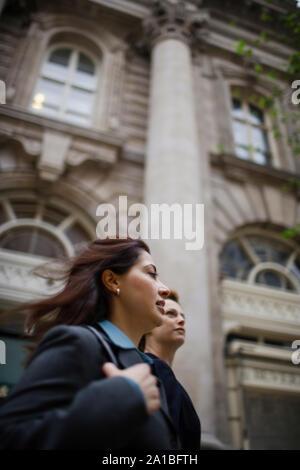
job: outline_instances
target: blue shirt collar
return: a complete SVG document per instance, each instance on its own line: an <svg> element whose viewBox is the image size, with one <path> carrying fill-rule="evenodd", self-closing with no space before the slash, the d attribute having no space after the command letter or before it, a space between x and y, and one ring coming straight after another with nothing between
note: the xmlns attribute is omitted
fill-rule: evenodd
<svg viewBox="0 0 300 470"><path fill-rule="evenodd" d="M148 356L144 353L137 349L135 345L128 337L124 332L111 322L108 320L104 320L98 323L99 325L107 335L113 344L123 349L135 349L140 355L144 361L149 363L153 365L153 359Z"/></svg>

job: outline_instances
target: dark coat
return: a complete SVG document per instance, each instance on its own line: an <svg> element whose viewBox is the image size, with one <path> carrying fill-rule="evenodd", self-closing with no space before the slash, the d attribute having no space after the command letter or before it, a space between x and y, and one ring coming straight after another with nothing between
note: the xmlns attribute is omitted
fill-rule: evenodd
<svg viewBox="0 0 300 470"><path fill-rule="evenodd" d="M176 378L175 374L167 363L151 353L146 354L154 360L154 365L157 374L160 378L165 388L170 414L180 439L182 449L189 450L200 450L201 432L201 424L192 402L187 392Z"/></svg>
<svg viewBox="0 0 300 470"><path fill-rule="evenodd" d="M94 334L85 327L61 325L50 329L39 344L34 354L33 360L25 370L18 384L14 387L7 400L0 408L0 449L53 449L92 450L135 449L139 450L164 449L178 449L177 435L169 415L164 389L160 382L161 409L149 415L141 390L124 377L106 378L101 369L102 364L110 360ZM122 369L143 361L137 350L125 350L110 344Z"/></svg>

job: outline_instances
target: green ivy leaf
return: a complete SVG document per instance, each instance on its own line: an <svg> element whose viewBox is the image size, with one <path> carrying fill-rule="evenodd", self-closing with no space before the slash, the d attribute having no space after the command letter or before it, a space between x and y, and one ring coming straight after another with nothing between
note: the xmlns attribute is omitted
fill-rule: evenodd
<svg viewBox="0 0 300 470"><path fill-rule="evenodd" d="M271 40L268 38L268 33L266 31L262 31L261 34L261 36L266 44L267 43Z"/></svg>
<svg viewBox="0 0 300 470"><path fill-rule="evenodd" d="M281 134L280 133L278 129L276 128L274 129L273 130L274 139L275 137L276 139L279 138Z"/></svg>
<svg viewBox="0 0 300 470"><path fill-rule="evenodd" d="M269 22L267 21L272 21L273 19L270 15L266 13L262 13L260 17L262 21L264 21Z"/></svg>
<svg viewBox="0 0 300 470"><path fill-rule="evenodd" d="M267 101L266 97L259 97L258 101L258 105L263 108L266 106L267 102Z"/></svg>
<svg viewBox="0 0 300 470"><path fill-rule="evenodd" d="M232 96L235 98L239 98L240 96L240 91L238 89L234 89L232 92Z"/></svg>
<svg viewBox="0 0 300 470"><path fill-rule="evenodd" d="M253 103L257 103L258 97L257 95L253 94L251 94L249 100L255 102Z"/></svg>
<svg viewBox="0 0 300 470"><path fill-rule="evenodd" d="M272 118L275 118L278 114L278 108L274 108L270 110L270 114Z"/></svg>
<svg viewBox="0 0 300 470"><path fill-rule="evenodd" d="M283 184L281 187L282 191L287 192L291 190L291 185L287 184Z"/></svg>
<svg viewBox="0 0 300 470"><path fill-rule="evenodd" d="M246 43L242 40L238 40L237 44L235 45L236 49L236 52L240 55L242 55L244 51L244 49L246 45Z"/></svg>
<svg viewBox="0 0 300 470"><path fill-rule="evenodd" d="M281 233L281 237L285 239L289 239L297 235L297 231L292 228L288 229L285 230L285 231Z"/></svg>
<svg viewBox="0 0 300 470"><path fill-rule="evenodd" d="M278 73L274 71L269 71L271 72L268 72L267 76L270 78L274 79L278 77Z"/></svg>
<svg viewBox="0 0 300 470"><path fill-rule="evenodd" d="M300 225L298 222L295 226L291 227L290 227L282 232L281 235L284 238L291 238L297 236L300 232Z"/></svg>
<svg viewBox="0 0 300 470"><path fill-rule="evenodd" d="M300 153L300 145L296 145L292 150L294 157L298 156ZM299 185L300 187L300 182Z"/></svg>

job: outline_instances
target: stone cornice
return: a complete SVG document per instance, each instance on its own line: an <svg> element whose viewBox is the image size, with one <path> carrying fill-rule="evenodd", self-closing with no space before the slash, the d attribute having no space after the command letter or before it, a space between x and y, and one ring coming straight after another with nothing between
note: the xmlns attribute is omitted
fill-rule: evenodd
<svg viewBox="0 0 300 470"><path fill-rule="evenodd" d="M110 167L116 163L120 155L123 142L123 138L92 129L87 129L33 114L23 109L18 109L9 105L0 107L0 143L4 144L10 141L20 143L26 156L33 157L41 180L53 183L61 177L68 166L79 166L88 161L95 163L98 167L106 168Z"/></svg>
<svg viewBox="0 0 300 470"><path fill-rule="evenodd" d="M128 38L134 48L147 55L152 45L165 37L170 37L180 39L193 45L193 49L207 51L211 48L218 49L222 53L226 52L239 63L252 76L252 63L258 63L281 72L285 78L286 63L290 54L293 50L292 46L284 43L278 36L279 29L275 24L263 22L259 19L262 13L268 13L269 9L277 13L283 13L292 8L290 4L284 8L279 5L268 4L264 1L252 0L241 2L240 9L230 1L226 2L226 9L222 8L220 0L213 0L198 2L193 1L185 2L178 0L149 0L149 5L153 5L152 12L145 16L139 28L131 33ZM259 45L253 46L253 58L237 55L233 48L234 43L240 38L247 43L253 41L259 37L261 30L268 28L269 42L261 41ZM232 26L230 22L233 18L236 22L236 26ZM276 47L276 57L274 53L274 47ZM241 17L241 8L243 12L243 17Z"/></svg>
<svg viewBox="0 0 300 470"><path fill-rule="evenodd" d="M254 31L239 26L233 27L230 24L230 20L224 22L224 15L222 18L218 18L212 15L210 19L210 31L215 35L216 35L230 39L230 48L227 48L225 44L222 48L227 49L232 52L232 44L240 39L245 41L247 43L257 39L260 31L256 26L256 30ZM291 53L293 49L288 45L276 42L276 38L275 41L271 40L267 42L262 41L258 46L252 46L253 53L257 52L274 55L274 45L276 45L276 58L286 61ZM212 45L219 45L217 41L217 44L214 38L209 41Z"/></svg>
<svg viewBox="0 0 300 470"><path fill-rule="evenodd" d="M80 127L64 122L62 122L38 115L32 113L21 108L17 108L16 106L4 105L6 106L0 106L0 118L5 117L23 121L25 123L34 125L40 127L42 131L45 128L64 133L66 133L74 137L80 137L100 142L104 144L111 145L120 148L122 147L124 140L121 136L115 135L108 132L103 132L98 130ZM1 130L1 134L3 134Z"/></svg>
<svg viewBox="0 0 300 470"><path fill-rule="evenodd" d="M291 179L300 178L299 174L276 168L257 164L254 162L243 160L233 155L224 153L217 154L211 153L210 158L211 164L222 169L227 177L233 180L235 180L241 183L248 181L251 175L256 181L260 180L264 182L267 180L272 184L278 185L290 182ZM300 191L295 195L300 199Z"/></svg>
<svg viewBox="0 0 300 470"><path fill-rule="evenodd" d="M225 359L226 366L237 368L238 372L238 375L231 377L231 385L232 389L235 389L241 385L245 387L253 387L257 390L272 390L272 392L279 392L283 391L290 392L299 392L300 388L300 379L299 368L292 364L291 359L289 364L278 363L271 362L267 357L265 360L251 359L237 356ZM292 354L292 349L290 354Z"/></svg>
<svg viewBox="0 0 300 470"><path fill-rule="evenodd" d="M227 344L227 352L228 356L239 356L252 357L264 359L268 359L285 362L291 363L291 350L285 348L281 346L271 346L267 344L241 339L231 339Z"/></svg>
<svg viewBox="0 0 300 470"><path fill-rule="evenodd" d="M146 17L150 13L150 8L144 5L140 5L140 2L134 2L126 0L88 0L92 3L106 7L113 10L127 14L134 17L142 19Z"/></svg>
<svg viewBox="0 0 300 470"><path fill-rule="evenodd" d="M89 0L90 2L107 7L113 10L128 14L137 18L145 18L150 12L152 4L152 0ZM243 2L245 4L245 8L251 9L255 6L266 12L266 11L283 13L290 9L296 8L294 0L275 0L271 2L264 0L247 0ZM211 6L215 7L220 6L220 10L224 13L224 4L227 10L234 6L234 2L231 0L190 0L185 2L198 8ZM236 2L240 10L242 1L240 2ZM176 0L170 2L176 4Z"/></svg>

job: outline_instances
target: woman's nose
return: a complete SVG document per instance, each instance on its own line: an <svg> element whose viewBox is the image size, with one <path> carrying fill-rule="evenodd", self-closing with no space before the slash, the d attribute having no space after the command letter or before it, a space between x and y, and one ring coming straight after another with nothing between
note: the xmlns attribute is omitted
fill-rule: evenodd
<svg viewBox="0 0 300 470"><path fill-rule="evenodd" d="M184 325L185 323L185 318L184 317L180 315L179 318L179 324Z"/></svg>
<svg viewBox="0 0 300 470"><path fill-rule="evenodd" d="M163 298L167 298L168 294L169 296L170 290L167 286L166 286L163 284L161 284L161 287L159 289L159 293Z"/></svg>

